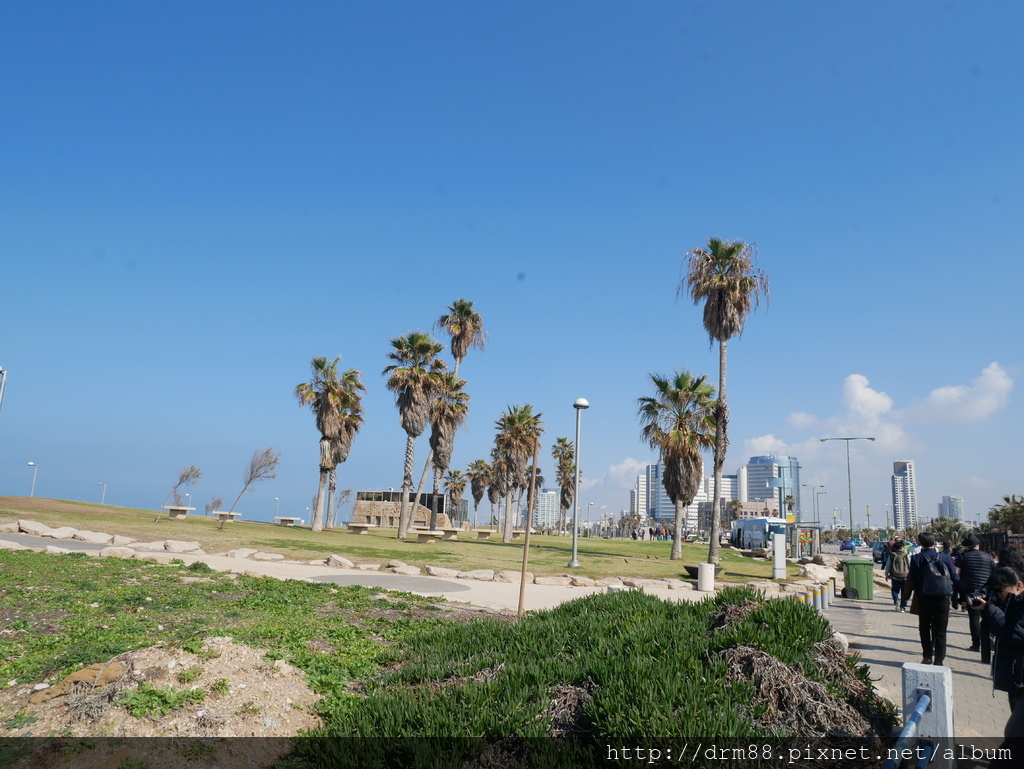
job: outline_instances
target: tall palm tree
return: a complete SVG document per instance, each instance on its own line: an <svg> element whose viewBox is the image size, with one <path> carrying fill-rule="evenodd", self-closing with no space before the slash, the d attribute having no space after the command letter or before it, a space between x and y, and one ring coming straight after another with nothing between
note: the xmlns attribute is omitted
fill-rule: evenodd
<svg viewBox="0 0 1024 769"><path fill-rule="evenodd" d="M385 387L396 394L396 403L399 409L400 422L407 435L402 488L402 500L399 519L398 538L403 539L408 531L410 521L409 504L414 460L415 440L424 430L429 419L431 402L441 385L442 375L447 367L438 356L443 349L442 345L423 332L415 331L403 336L389 340L393 349L387 356L396 363L386 366L382 373L388 376Z"/></svg>
<svg viewBox="0 0 1024 769"><path fill-rule="evenodd" d="M469 480L470 484L471 492L474 502L474 518L473 522L474 530L478 525L478 507L486 494L488 485L490 484L491 472L491 467L484 459L477 459L472 462L467 469L466 476Z"/></svg>
<svg viewBox="0 0 1024 769"><path fill-rule="evenodd" d="M451 337L450 347L455 363L454 374L457 376L461 363L471 348L484 350L487 337L480 314L473 309L473 302L460 298L447 308L450 313L440 316L434 327L444 329Z"/></svg>
<svg viewBox="0 0 1024 769"><path fill-rule="evenodd" d="M753 247L742 241L726 241L714 236L708 240L706 248L696 248L687 253L687 276L678 284L677 295L687 293L696 305L704 301L703 325L711 340L719 343L719 374L714 455L713 507L708 562L716 565L719 560L722 474L728 443L727 429L729 416L726 396L727 344L729 339L742 333L747 315L757 305L762 294L768 299L768 280L763 270L756 266L756 255Z"/></svg>
<svg viewBox="0 0 1024 769"><path fill-rule="evenodd" d="M434 466L434 481L433 494L438 494L440 490L440 477L450 464L455 432L466 421L470 396L462 390L466 382L449 373L441 375L436 393L431 401L429 417L432 429L429 438L430 451L426 459L420 481L413 499L419 503L428 470ZM430 523L431 531L436 526L437 510L432 508Z"/></svg>
<svg viewBox="0 0 1024 769"><path fill-rule="evenodd" d="M311 381L297 385L293 391L302 406L308 405L315 415L316 426L321 435L319 468L320 474L318 493L315 501L312 527L313 531L323 531L324 509L323 499L328 476L332 476L332 486L337 465L347 459L352 441L363 423L363 412L360 393L365 391L359 370L351 369L339 374L338 369L339 357L330 361L325 357L317 356L311 362L313 376Z"/></svg>
<svg viewBox="0 0 1024 769"><path fill-rule="evenodd" d="M444 480L445 492L452 502L451 509L456 510L469 481L468 477L461 471L456 469L448 472Z"/></svg>
<svg viewBox="0 0 1024 769"><path fill-rule="evenodd" d="M566 524L566 514L574 500L575 466L575 444L566 437L558 437L552 447L551 453L556 465L556 481L560 490L558 531L564 531Z"/></svg>
<svg viewBox="0 0 1024 769"><path fill-rule="evenodd" d="M496 448L492 449L490 465L491 471L487 491L487 495L491 512L491 526L496 525L501 519L500 501L504 497L508 482L507 461L502 452ZM495 506L499 507L496 515Z"/></svg>
<svg viewBox="0 0 1024 769"><path fill-rule="evenodd" d="M532 405L527 404L523 406L510 405L495 423L497 427L497 434L495 438L495 448L501 455L505 463L506 484L505 493L505 518L503 530L503 543L511 543L515 517L512 503L512 499L517 483L522 477L527 462L533 454L534 447L542 431L541 413L534 413Z"/></svg>
<svg viewBox="0 0 1024 769"><path fill-rule="evenodd" d="M681 558L681 534L684 529L683 512L692 502L701 482L703 473L702 450L712 447L715 428L713 387L706 383L706 375L695 378L686 370L667 377L651 374L650 378L656 392L655 397L642 397L638 399L638 413L641 423L641 436L654 449L658 451L663 468L663 485L675 508L675 531L670 558L674 560Z"/></svg>

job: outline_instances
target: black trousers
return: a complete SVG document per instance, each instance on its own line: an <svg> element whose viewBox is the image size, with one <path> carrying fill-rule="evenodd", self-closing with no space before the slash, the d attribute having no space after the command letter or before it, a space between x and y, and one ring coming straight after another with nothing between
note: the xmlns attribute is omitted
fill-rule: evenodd
<svg viewBox="0 0 1024 769"><path fill-rule="evenodd" d="M918 613L920 637L924 657L933 659L933 664L939 665L943 663L946 653L946 637L950 608L949 597L939 596L918 595Z"/></svg>
<svg viewBox="0 0 1024 769"><path fill-rule="evenodd" d="M972 646L980 647L981 639L982 610L968 607L967 610Z"/></svg>

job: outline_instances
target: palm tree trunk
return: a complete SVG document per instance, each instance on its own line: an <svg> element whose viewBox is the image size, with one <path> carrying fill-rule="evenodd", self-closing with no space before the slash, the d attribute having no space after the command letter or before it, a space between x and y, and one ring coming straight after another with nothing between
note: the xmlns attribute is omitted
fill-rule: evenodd
<svg viewBox="0 0 1024 769"><path fill-rule="evenodd" d="M412 485L412 477L414 460L415 438L412 434L407 434L407 441L403 477L402 494L397 539L404 539L408 532L410 521L410 503L409 496Z"/></svg>
<svg viewBox="0 0 1024 769"><path fill-rule="evenodd" d="M512 507L512 499L514 491L511 487L506 494L505 507L505 512L502 539L503 543L511 543L512 539L513 517L511 513Z"/></svg>
<svg viewBox="0 0 1024 769"><path fill-rule="evenodd" d="M723 340L719 340L719 388L716 412L716 425L714 455L713 505L708 558L708 563L717 565L719 561L721 518L721 492L724 460L728 444L727 435L728 410L726 397L727 343Z"/></svg>
<svg viewBox="0 0 1024 769"><path fill-rule="evenodd" d="M683 520L684 522L685 507L680 498L674 503L675 511L675 515L674 519L675 523L675 529L671 549L670 560L677 560L681 559L681 545L684 529Z"/></svg>
<svg viewBox="0 0 1024 769"><path fill-rule="evenodd" d="M433 457L433 449L428 454L415 495L410 505L410 526L415 517L416 506L419 502L425 483L427 477L428 471L431 466ZM431 506L431 515L429 521L429 530L433 531L435 530L437 514L435 510Z"/></svg>
<svg viewBox="0 0 1024 769"><path fill-rule="evenodd" d="M335 514L336 471L336 465L330 469L328 477L329 478L327 504L326 526L329 527L333 526Z"/></svg>
<svg viewBox="0 0 1024 769"><path fill-rule="evenodd" d="M324 507L323 498L329 470L321 466L319 474L319 483L317 496L314 501L313 518L311 525L312 531L319 532L323 530L323 513Z"/></svg>

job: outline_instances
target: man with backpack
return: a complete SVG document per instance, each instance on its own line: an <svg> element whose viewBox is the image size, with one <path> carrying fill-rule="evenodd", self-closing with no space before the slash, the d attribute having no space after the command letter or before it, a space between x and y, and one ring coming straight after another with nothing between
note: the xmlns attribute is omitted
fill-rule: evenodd
<svg viewBox="0 0 1024 769"><path fill-rule="evenodd" d="M909 557L905 551L905 542L901 539L897 539L889 544L884 571L884 577L891 582L891 592L895 610L905 612L907 611L907 602L903 597L904 587L909 574Z"/></svg>
<svg viewBox="0 0 1024 769"><path fill-rule="evenodd" d="M923 652L922 665L942 665L945 657L947 628L952 598L959 593L959 577L955 566L947 554L937 552L935 548L935 535L931 532L925 531L920 533L917 540L922 550L910 558L909 572L904 590L905 599L912 594L916 597L920 636Z"/></svg>

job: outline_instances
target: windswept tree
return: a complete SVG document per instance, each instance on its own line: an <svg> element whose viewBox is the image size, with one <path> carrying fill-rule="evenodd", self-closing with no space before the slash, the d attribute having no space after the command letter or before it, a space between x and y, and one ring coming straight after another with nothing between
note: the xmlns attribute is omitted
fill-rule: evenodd
<svg viewBox="0 0 1024 769"><path fill-rule="evenodd" d="M409 498L413 483L415 440L424 430L429 420L432 401L441 385L446 366L438 356L443 349L442 345L423 332L415 331L401 337L393 338L390 342L393 349L387 357L395 362L384 369L382 373L388 377L386 387L395 394L401 424L407 435L402 487L402 499L398 530L398 539L405 538L411 521Z"/></svg>
<svg viewBox="0 0 1024 769"><path fill-rule="evenodd" d="M365 391L359 370L351 369L339 374L338 369L339 357L330 361L325 357L314 357L311 362L313 375L310 381L296 386L294 392L301 406L309 406L314 414L317 428L320 433L319 486L313 512L312 530L319 533L324 527L324 501L325 489L329 484L328 499L333 503L337 465L347 460L353 440L364 421L360 394Z"/></svg>
<svg viewBox="0 0 1024 769"><path fill-rule="evenodd" d="M1003 497L1001 504L993 506L988 513L990 523L995 531L1005 531L1015 533L1024 533L1024 495L1013 494Z"/></svg>
<svg viewBox="0 0 1024 769"><path fill-rule="evenodd" d="M495 438L495 447L505 462L506 483L505 494L505 519L503 529L503 543L511 543L516 515L512 504L515 488L522 478L527 462L533 455L535 446L543 432L541 417L541 413L534 413L532 405L510 405L495 423L497 427L497 434Z"/></svg>
<svg viewBox="0 0 1024 769"><path fill-rule="evenodd" d="M768 280L763 270L756 266L756 253L752 246L742 241L727 241L712 236L704 248L696 248L687 253L687 274L678 286L677 295L687 294L695 304L704 303L703 325L711 341L719 341L719 378L715 417L713 504L708 563L719 563L722 475L728 444L727 430L729 417L726 394L727 344L730 339L742 333L747 315L758 303L762 294L768 299Z"/></svg>
<svg viewBox="0 0 1024 769"><path fill-rule="evenodd" d="M162 504L157 516L154 522L158 522L161 518L163 509L171 498L176 496L179 488L194 485L202 475L202 471L195 465L190 465L180 469L176 483Z"/></svg>
<svg viewBox="0 0 1024 769"><path fill-rule="evenodd" d="M274 452L273 446L266 449L255 451L247 465L243 477L243 487L230 508L229 513L234 512L236 506L243 495L252 484L264 480L276 478L280 455ZM219 529L223 528L230 516L226 516L222 520Z"/></svg>
<svg viewBox="0 0 1024 769"><path fill-rule="evenodd" d="M474 502L474 517L473 522L474 530L478 525L478 508L487 492L487 488L490 483L491 473L491 468L487 461L482 459L477 459L472 462L467 469L466 476L469 481L472 495Z"/></svg>
<svg viewBox="0 0 1024 769"><path fill-rule="evenodd" d="M663 470L663 485L675 508L673 541L670 558L674 560L680 559L682 534L685 530L684 513L695 497L703 476L702 450L711 448L714 444L714 390L706 381L706 376L695 377L687 371L680 371L669 377L651 374L650 378L656 393L653 397L638 398L638 413L641 424L641 436L659 455Z"/></svg>
<svg viewBox="0 0 1024 769"><path fill-rule="evenodd" d="M430 450L426 459L419 483L413 498L415 504L419 503L428 471L432 466L434 469L433 494L440 494L441 475L447 470L451 460L455 432L467 419L470 396L462 390L466 382L451 374L447 373L441 376L438 388L430 406L430 416L431 432L429 438ZM433 506L429 524L431 531L436 527L437 509Z"/></svg>
<svg viewBox="0 0 1024 769"><path fill-rule="evenodd" d="M461 363L471 348L483 350L486 345L487 337L480 314L473 309L473 302L460 298L447 308L449 312L438 319L434 327L444 330L451 338L450 349L455 362L454 373L457 377Z"/></svg>
<svg viewBox="0 0 1024 769"><path fill-rule="evenodd" d="M565 530L567 512L574 503L575 495L574 489L575 481L575 449L574 444L568 437L558 437L553 445L551 453L556 465L556 482L560 488L558 528L560 532Z"/></svg>

